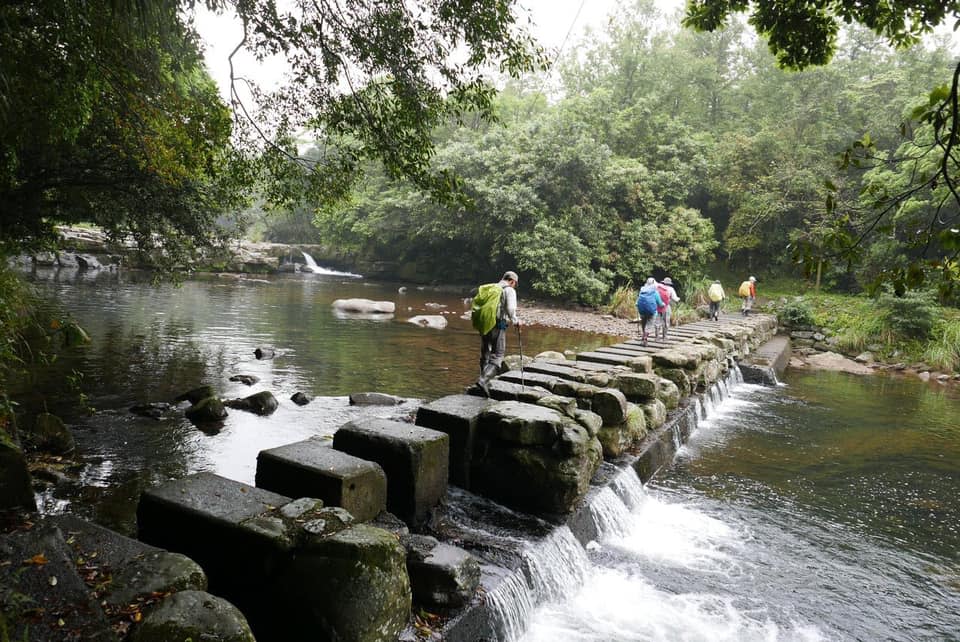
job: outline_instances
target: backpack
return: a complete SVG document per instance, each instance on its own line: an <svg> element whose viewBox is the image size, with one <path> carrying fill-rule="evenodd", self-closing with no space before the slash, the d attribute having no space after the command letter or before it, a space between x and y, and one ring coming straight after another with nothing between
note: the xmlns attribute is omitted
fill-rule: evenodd
<svg viewBox="0 0 960 642"><path fill-rule="evenodd" d="M657 308L657 312L662 312L671 304L672 298L669 289L664 285L658 284L656 288L663 302L663 306Z"/></svg>
<svg viewBox="0 0 960 642"><path fill-rule="evenodd" d="M751 296L751 285L750 281L745 281L740 285L738 293L740 297L747 297Z"/></svg>
<svg viewBox="0 0 960 642"><path fill-rule="evenodd" d="M709 287L708 291L708 295L709 299L713 302L720 302L724 297L722 286L718 283L714 283Z"/></svg>
<svg viewBox="0 0 960 642"><path fill-rule="evenodd" d="M497 316L503 294L503 288L497 283L490 283L479 286L477 294L474 298L471 307L471 321L473 326L481 335L485 335L491 331L497 323Z"/></svg>
<svg viewBox="0 0 960 642"><path fill-rule="evenodd" d="M640 292L637 299L636 306L641 315L653 315L657 310L656 296L657 294L656 289L651 288L650 290Z"/></svg>

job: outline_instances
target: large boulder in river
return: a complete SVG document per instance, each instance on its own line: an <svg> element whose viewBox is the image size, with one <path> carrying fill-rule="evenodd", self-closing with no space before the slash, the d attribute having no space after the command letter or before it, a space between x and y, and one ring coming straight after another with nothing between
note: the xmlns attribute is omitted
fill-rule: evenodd
<svg viewBox="0 0 960 642"><path fill-rule="evenodd" d="M262 416L271 415L278 407L278 403L274 395L268 391L262 391L243 398L232 399L224 401L224 405L230 408L249 411Z"/></svg>
<svg viewBox="0 0 960 642"><path fill-rule="evenodd" d="M216 397L209 397L198 402L185 410L185 414L186 418L196 425L200 425L219 422L227 416L226 410L222 401Z"/></svg>
<svg viewBox="0 0 960 642"><path fill-rule="evenodd" d="M390 301L375 301L367 299L357 298L339 299L333 301L331 305L336 310L348 313L365 314L393 314L395 311L395 304Z"/></svg>
<svg viewBox="0 0 960 642"><path fill-rule="evenodd" d="M478 415L475 446L471 469L471 488L474 492L489 497L510 507L536 514L554 515L568 513L588 489L590 479L600 463L602 454L600 442L575 420L551 408L511 401L503 401L489 407Z"/></svg>

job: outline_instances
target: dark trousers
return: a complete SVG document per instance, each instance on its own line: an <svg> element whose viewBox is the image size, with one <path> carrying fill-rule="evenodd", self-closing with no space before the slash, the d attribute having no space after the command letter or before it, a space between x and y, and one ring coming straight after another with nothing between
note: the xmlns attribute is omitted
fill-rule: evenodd
<svg viewBox="0 0 960 642"><path fill-rule="evenodd" d="M497 372L502 364L506 349L506 340L507 330L495 326L491 331L481 337L481 346L480 367L481 377L488 378ZM488 365L493 374L488 373Z"/></svg>

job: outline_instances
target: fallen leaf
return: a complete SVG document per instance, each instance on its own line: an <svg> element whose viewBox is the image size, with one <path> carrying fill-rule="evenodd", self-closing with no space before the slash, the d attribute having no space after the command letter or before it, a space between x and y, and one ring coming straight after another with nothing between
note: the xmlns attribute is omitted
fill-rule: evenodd
<svg viewBox="0 0 960 642"><path fill-rule="evenodd" d="M31 558L24 561L24 564L31 565L44 565L48 563L47 559L43 553L38 553Z"/></svg>

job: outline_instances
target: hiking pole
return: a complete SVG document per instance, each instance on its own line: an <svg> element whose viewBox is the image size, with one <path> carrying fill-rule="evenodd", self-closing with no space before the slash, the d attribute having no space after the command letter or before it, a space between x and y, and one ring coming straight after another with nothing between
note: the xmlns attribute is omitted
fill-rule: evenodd
<svg viewBox="0 0 960 642"><path fill-rule="evenodd" d="M517 331L518 341L518 345L520 357L521 386L522 390L523 390L525 386L524 381L524 364L522 346L522 341L521 336L520 327L517 323L515 326Z"/></svg>

